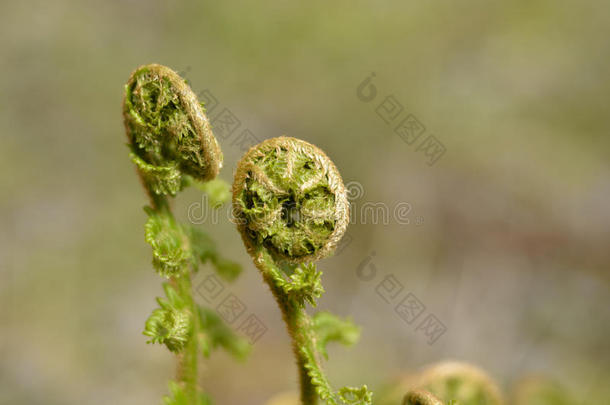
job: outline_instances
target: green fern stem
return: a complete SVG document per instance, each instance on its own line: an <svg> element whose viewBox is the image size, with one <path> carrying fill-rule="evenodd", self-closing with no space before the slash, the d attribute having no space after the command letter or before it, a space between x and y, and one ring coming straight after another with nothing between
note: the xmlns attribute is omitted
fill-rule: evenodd
<svg viewBox="0 0 610 405"><path fill-rule="evenodd" d="M177 380L183 384L185 393L191 404L197 404L200 395L198 387L199 363L199 348L197 338L200 332L200 326L199 317L196 316L198 309L193 299L191 276L190 272L180 277L172 277L171 282L176 284L182 296L186 298L188 308L192 315L192 328L191 335L186 344L182 352L178 354Z"/></svg>
<svg viewBox="0 0 610 405"><path fill-rule="evenodd" d="M199 365L199 360L200 350L197 338L200 333L200 320L198 314L199 309L193 297L192 280L192 271L189 265L176 274L169 277L169 283L177 292L181 300L183 300L190 319L190 330L187 341L182 350L177 353L178 365L177 363L176 379L179 383L187 399L189 404L198 404L200 396L198 385ZM173 225L177 226L177 223L170 208L170 201L164 196L149 192L151 199L154 203L155 211L169 218Z"/></svg>
<svg viewBox="0 0 610 405"><path fill-rule="evenodd" d="M316 387L312 382L308 369L314 366L319 374L323 375L319 354L316 349L314 342L316 338L312 326L312 321L302 305L294 298L287 294L278 281L278 277L283 280L281 272L273 258L265 248L259 248L254 262L272 293L281 311L282 316L292 341L292 346L298 369L302 404L317 404L317 395ZM327 381L320 381L327 386L330 392L330 387ZM309 357L307 353L313 354Z"/></svg>

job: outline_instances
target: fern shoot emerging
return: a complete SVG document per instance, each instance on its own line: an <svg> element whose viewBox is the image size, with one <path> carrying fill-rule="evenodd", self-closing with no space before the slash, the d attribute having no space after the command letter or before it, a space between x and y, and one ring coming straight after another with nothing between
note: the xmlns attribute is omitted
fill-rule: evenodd
<svg viewBox="0 0 610 405"><path fill-rule="evenodd" d="M469 364L458 362L443 362L426 368L418 377L416 384L417 389L428 391L445 403L453 402L462 405L500 405L504 404L501 392L497 385L484 371L477 367Z"/></svg>
<svg viewBox="0 0 610 405"><path fill-rule="evenodd" d="M208 356L212 348L220 345L238 357L243 357L250 347L244 340L236 337L213 311L199 306L193 298L192 277L199 265L209 261L220 275L229 281L239 274L239 265L220 256L213 242L207 234L189 224L180 224L171 213L170 198L190 184L204 182L208 185L215 181L215 187L201 187L214 193L209 199L217 201L227 194L228 184L214 180L222 164L222 155L212 132L203 107L185 81L171 69L160 65L152 64L139 67L133 72L125 87L123 114L131 158L135 164L143 185L150 199L150 206L144 208L149 217L145 227L145 238L152 248L154 267L159 275L169 280L163 284L165 298L157 298L158 305L146 322L143 334L150 338L149 343L162 343L178 357L178 380L170 383L171 396L163 398L166 405L192 405L209 403L209 398L198 388L199 356Z"/></svg>
<svg viewBox="0 0 610 405"><path fill-rule="evenodd" d="M185 179L189 176L200 181L214 180L222 166L223 157L202 106L186 82L172 70L164 66L152 64L140 67L133 72L125 87L125 96L123 106L124 125L132 152L131 157L137 167L146 188L158 195L174 195L186 185Z"/></svg>
<svg viewBox="0 0 610 405"><path fill-rule="evenodd" d="M445 405L443 402L431 393L427 391L423 390L412 390L407 393L403 401L403 405Z"/></svg>
<svg viewBox="0 0 610 405"><path fill-rule="evenodd" d="M291 337L300 377L301 399L304 404L316 404L319 398L329 404L370 404L372 397L366 386L359 388L345 387L337 391L333 390L322 368L322 357L326 357L325 347L328 342L335 341L351 345L358 339L359 329L350 320L342 320L327 312L318 312L311 318L306 311L306 303L313 306L324 291L321 282L321 274L313 262L331 254L348 226L349 211L346 192L338 171L330 159L318 148L304 141L286 136L267 140L251 148L238 163L233 186L233 208L237 224L247 250L276 299Z"/></svg>

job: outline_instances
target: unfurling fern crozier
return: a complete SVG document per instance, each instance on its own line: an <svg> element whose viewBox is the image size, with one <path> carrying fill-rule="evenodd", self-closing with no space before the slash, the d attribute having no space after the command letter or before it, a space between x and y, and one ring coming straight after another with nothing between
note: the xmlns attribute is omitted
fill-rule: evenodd
<svg viewBox="0 0 610 405"><path fill-rule="evenodd" d="M131 158L135 164L143 185L150 198L150 206L144 208L149 217L145 227L145 238L152 248L154 267L160 276L169 280L163 284L166 298L157 298L158 306L145 323L144 335L149 337L148 343L163 344L178 357L178 380L170 383L171 396L163 398L166 405L200 405L207 402L209 398L198 388L199 356L207 357L214 347L221 346L238 356L247 354L248 346L244 339L237 338L213 311L199 306L193 298L191 279L199 264L210 262L222 278L230 280L236 277L240 267L219 255L212 240L202 231L189 224L181 224L173 217L169 200L188 185L216 182L214 187L199 187L223 196L222 188L229 189L226 184L214 179L222 164L222 154L201 105L184 79L167 67L152 64L142 66L134 71L125 86L123 116Z"/></svg>
<svg viewBox="0 0 610 405"><path fill-rule="evenodd" d="M302 140L286 137L280 137L267 140L251 148L238 163L233 185L233 209L237 225L247 250L276 299L291 337L300 377L302 404L315 404L320 399L330 404L370 404L372 395L365 386L361 388L345 387L337 391L333 390L322 368L322 357L326 357L325 343L335 341L351 345L358 339L359 329L350 320L342 320L327 312L320 312L311 317L305 311L307 303L313 306L324 291L321 282L321 274L313 262L331 255L346 229L350 217L346 191L338 171L330 159L318 148Z"/></svg>

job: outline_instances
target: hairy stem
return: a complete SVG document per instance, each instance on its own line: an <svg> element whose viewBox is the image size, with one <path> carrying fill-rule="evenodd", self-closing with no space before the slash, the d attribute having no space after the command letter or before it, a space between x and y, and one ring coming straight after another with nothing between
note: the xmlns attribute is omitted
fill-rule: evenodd
<svg viewBox="0 0 610 405"><path fill-rule="evenodd" d="M289 331L293 341L293 350L297 363L300 385L301 395L301 399L304 404L317 404L317 393L306 368L308 360L303 354L299 347L309 346L313 346L311 340L305 333L311 331L311 321L309 317L302 308L296 309L293 312L287 311L285 307L282 311L287 322ZM318 357L316 352L315 357Z"/></svg>
<svg viewBox="0 0 610 405"><path fill-rule="evenodd" d="M177 380L183 383L185 392L190 403L194 404L198 403L198 398L199 394L198 387L198 348L197 337L200 329L199 318L197 315L197 309L192 296L192 289L191 276L190 272L178 278L173 278L172 281L177 283L181 295L188 301L188 306L192 316L192 328L191 335L184 349L178 356L178 361Z"/></svg>
<svg viewBox="0 0 610 405"><path fill-rule="evenodd" d="M316 405L318 396L306 366L312 364L321 372L322 368L316 346L312 320L306 312L304 306L287 294L277 283L278 277L282 277L281 271L277 266L273 258L265 248L259 248L254 262L261 273L265 282L269 287L277 302L292 342L293 351L296 360L299 376L301 396L301 400L304 405Z"/></svg>
<svg viewBox="0 0 610 405"><path fill-rule="evenodd" d="M182 298L186 300L192 320L192 329L188 340L183 350L177 356L177 365L176 380L182 384L186 395L190 404L197 404L199 395L198 384L198 373L199 369L198 364L199 349L197 339L200 329L200 324L197 306L193 298L191 277L193 272L189 269L180 275L171 277L170 282L176 289ZM165 213L174 221L176 220L171 211L169 199L164 196L155 194L150 191L151 203L155 210L161 211Z"/></svg>

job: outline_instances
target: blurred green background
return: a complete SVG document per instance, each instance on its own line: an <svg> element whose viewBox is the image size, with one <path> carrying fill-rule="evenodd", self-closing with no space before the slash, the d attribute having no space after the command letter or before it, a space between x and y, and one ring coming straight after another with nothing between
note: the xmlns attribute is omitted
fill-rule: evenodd
<svg viewBox="0 0 610 405"><path fill-rule="evenodd" d="M348 1L270 2L75 1L5 1L0 4L0 177L1 181L0 286L0 404L157 404L175 370L173 358L164 347L147 345L141 331L161 289L143 234L145 197L128 156L121 116L122 88L131 71L143 63L162 63L184 73L196 93L207 88L220 102L212 117L226 107L260 140L284 134L308 140L328 152L345 179L363 192L353 200L355 210L367 203L410 204L409 223L356 221L348 228L349 242L339 254L320 263L326 290L319 307L352 318L364 328L361 343L350 349L331 347L328 370L334 385L367 383L373 389L396 376L442 359L468 360L488 370L506 390L524 374L545 374L566 385L584 403L601 403L609 398L610 360L610 209L610 102L610 4L606 1ZM207 363L201 385L221 404L262 404L277 392L295 390L297 380L288 340L275 304L251 263L232 224L225 220L207 225L226 254L244 265L244 273L230 288L269 328L243 365L217 351ZM377 293L377 285L390 273L415 296L446 326L446 332L431 346L416 323L406 324ZM408 145L393 131L397 121L412 113L421 123L447 150L433 166L416 144ZM241 151L233 135L219 139L226 158L221 177L229 182ZM390 94L405 108L396 122L387 125L375 110ZM189 206L202 201L200 191L190 190L178 196L176 214L186 220ZM373 72L377 96L371 103L357 98L357 86ZM362 281L355 271L374 251L375 280Z"/></svg>

